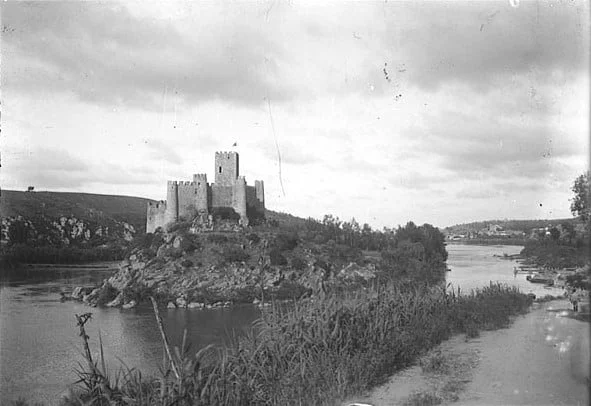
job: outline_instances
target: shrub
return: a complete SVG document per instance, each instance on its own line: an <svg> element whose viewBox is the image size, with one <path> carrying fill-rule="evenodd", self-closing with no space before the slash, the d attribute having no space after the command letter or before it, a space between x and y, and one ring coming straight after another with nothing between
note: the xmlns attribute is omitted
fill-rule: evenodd
<svg viewBox="0 0 591 406"><path fill-rule="evenodd" d="M240 218L240 216L233 208L229 207L213 207L211 211L211 214L215 219L220 220L229 220L238 221Z"/></svg>
<svg viewBox="0 0 591 406"><path fill-rule="evenodd" d="M118 290L111 285L110 283L106 283L100 290L98 295L97 302L96 302L98 306L103 306L105 305L116 298L118 294Z"/></svg>
<svg viewBox="0 0 591 406"><path fill-rule="evenodd" d="M243 262L249 260L249 254L241 248L237 246L228 246L223 249L222 254L224 261L229 263L236 262Z"/></svg>
<svg viewBox="0 0 591 406"><path fill-rule="evenodd" d="M228 238L224 235L218 234L209 234L208 237L208 241L212 243L219 244L227 243L228 242Z"/></svg>
<svg viewBox="0 0 591 406"><path fill-rule="evenodd" d="M270 261L271 265L279 265L277 266L283 265L287 265L288 262L286 258L282 255L281 251L276 248L275 248L270 251L269 255L270 257Z"/></svg>
<svg viewBox="0 0 591 406"><path fill-rule="evenodd" d="M185 231L185 232L189 230L192 224L191 221L178 221L173 223L172 223L167 226L167 230L169 233L176 232Z"/></svg>
<svg viewBox="0 0 591 406"><path fill-rule="evenodd" d="M195 264L189 259L184 259L181 263L182 266L188 268L193 266Z"/></svg>
<svg viewBox="0 0 591 406"><path fill-rule="evenodd" d="M302 259L298 257L296 257L292 259L291 264L292 268L296 269L297 270L305 270L307 267L307 262Z"/></svg>
<svg viewBox="0 0 591 406"><path fill-rule="evenodd" d="M298 244L298 238L297 234L293 233L281 233L277 235L273 244L279 251L290 251L294 249Z"/></svg>
<svg viewBox="0 0 591 406"><path fill-rule="evenodd" d="M252 243L254 244L258 244L260 241L261 240L258 234L254 233L249 233L246 238Z"/></svg>

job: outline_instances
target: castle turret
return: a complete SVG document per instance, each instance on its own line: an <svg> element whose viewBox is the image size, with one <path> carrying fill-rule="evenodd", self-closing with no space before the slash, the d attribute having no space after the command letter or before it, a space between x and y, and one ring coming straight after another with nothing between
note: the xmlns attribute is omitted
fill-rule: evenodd
<svg viewBox="0 0 591 406"><path fill-rule="evenodd" d="M260 202L260 206L263 210L265 206L264 191L264 182L261 180L256 180L255 183L256 196L257 200Z"/></svg>
<svg viewBox="0 0 591 406"><path fill-rule="evenodd" d="M246 181L244 177L238 177L235 182L233 188L233 198L232 205L236 213L240 215L240 223L244 226L248 226L248 220L246 207L247 207L246 203L247 199L246 192Z"/></svg>
<svg viewBox="0 0 591 406"><path fill-rule="evenodd" d="M203 213L207 214L209 205L208 188L207 178L206 174L194 174L193 179L195 186L195 206L197 213Z"/></svg>
<svg viewBox="0 0 591 406"><path fill-rule="evenodd" d="M178 220L178 183L175 181L167 181L167 197L166 206L165 223L167 224Z"/></svg>
<svg viewBox="0 0 591 406"><path fill-rule="evenodd" d="M215 184L219 186L232 186L239 175L239 157L237 152L215 152Z"/></svg>

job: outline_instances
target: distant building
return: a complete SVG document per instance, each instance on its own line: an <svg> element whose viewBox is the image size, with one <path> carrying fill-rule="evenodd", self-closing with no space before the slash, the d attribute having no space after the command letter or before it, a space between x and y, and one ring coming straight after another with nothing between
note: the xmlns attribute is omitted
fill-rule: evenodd
<svg viewBox="0 0 591 406"><path fill-rule="evenodd" d="M262 180L256 180L254 186L247 185L245 177L239 175L239 155L235 152L215 152L215 182L208 185L206 174L193 174L193 181L168 181L167 188L167 200L148 204L146 233L154 232L159 227L164 227L168 224L183 219L189 220L199 216L204 219L215 209L232 208L240 217L239 223L244 226L249 226L249 213L256 214L264 214L264 184Z"/></svg>

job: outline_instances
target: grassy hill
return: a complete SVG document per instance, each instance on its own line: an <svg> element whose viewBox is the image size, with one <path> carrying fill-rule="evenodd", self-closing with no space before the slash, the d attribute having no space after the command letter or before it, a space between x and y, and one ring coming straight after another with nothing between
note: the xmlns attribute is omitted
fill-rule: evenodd
<svg viewBox="0 0 591 406"><path fill-rule="evenodd" d="M106 195L85 193L55 192L27 192L7 190L2 190L0 197L0 217L4 218L9 217L20 216L31 218L41 215L51 218L59 218L60 216L75 217L82 219L110 219L120 222L126 222L133 225L138 230L144 230L146 221L146 206L150 199L127 196Z"/></svg>
<svg viewBox="0 0 591 406"><path fill-rule="evenodd" d="M574 218L567 218L565 219L547 219L525 220L492 220L468 223L460 224L447 227L441 231L447 234L460 234L470 232L477 232L488 227L490 225L498 225L502 227L506 230L510 230L521 231L529 234L533 229L538 228L557 226L564 223L574 224L580 221Z"/></svg>

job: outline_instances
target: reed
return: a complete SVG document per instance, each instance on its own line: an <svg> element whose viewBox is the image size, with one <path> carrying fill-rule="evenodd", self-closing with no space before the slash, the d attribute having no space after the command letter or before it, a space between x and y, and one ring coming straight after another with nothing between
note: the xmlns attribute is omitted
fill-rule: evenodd
<svg viewBox="0 0 591 406"><path fill-rule="evenodd" d="M125 367L111 377L103 364L102 348L100 360L94 361L86 350L86 366L81 365L77 390L64 400L64 404L127 405L333 405L346 398L364 391L385 381L390 375L414 362L429 349L456 333L472 334L483 329L492 329L507 326L513 315L527 311L532 299L513 288L496 284L466 294L437 287L403 287L392 283L368 289L342 294L328 294L321 299L294 302L287 305L273 304L246 335L236 339L232 345L222 348L207 347L196 353L191 352L184 339L180 348L169 349L170 356L159 377L144 378L139 371ZM163 343L167 341L163 330ZM86 334L81 332L84 342Z"/></svg>

